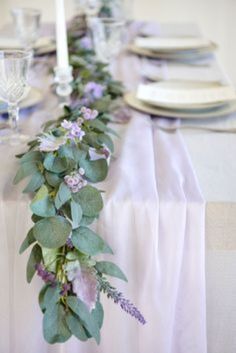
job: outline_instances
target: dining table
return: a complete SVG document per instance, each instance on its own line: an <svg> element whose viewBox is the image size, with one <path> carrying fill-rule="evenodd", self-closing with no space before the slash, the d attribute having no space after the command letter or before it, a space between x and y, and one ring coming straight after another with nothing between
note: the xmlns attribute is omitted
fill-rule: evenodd
<svg viewBox="0 0 236 353"><path fill-rule="evenodd" d="M86 343L72 339L64 344L47 345L42 336L42 317L37 298L41 285L40 279L35 277L29 286L26 281L25 270L28 256L19 255L19 247L32 224L28 195L22 193L23 183L13 186L13 180L19 165L15 155L24 151L27 146L10 146L6 143L0 144L1 161L0 176L0 268L1 272L0 301L0 353L199 353L234 353L236 349L236 206L236 132L236 112L226 117L197 122L175 120L176 128L171 130L173 120L154 116L129 108L129 119L111 126L120 134L115 140L115 153L111 160L108 178L100 184L104 194L104 208L95 226L114 250L114 256L106 255L106 259L115 259L129 279L128 283L123 283L117 279L111 282L139 307L147 322L144 326L137 323L106 298L102 297L105 315L99 347L93 340ZM162 80L177 79L230 82L215 54L211 54L202 60L185 63L160 60L152 61L124 49L112 66L113 75L124 83L127 91L135 90L147 71L160 76ZM49 69L50 65L55 65L55 57L51 55L37 58L31 70L31 84L42 92L42 101L35 106L22 111L20 124L23 130L33 137L39 132L43 123L56 117L62 112L52 88L53 78ZM154 26L160 36L200 35L199 26L191 23L159 23ZM135 33L137 26L133 26L129 32ZM149 23L145 30L152 31Z"/></svg>

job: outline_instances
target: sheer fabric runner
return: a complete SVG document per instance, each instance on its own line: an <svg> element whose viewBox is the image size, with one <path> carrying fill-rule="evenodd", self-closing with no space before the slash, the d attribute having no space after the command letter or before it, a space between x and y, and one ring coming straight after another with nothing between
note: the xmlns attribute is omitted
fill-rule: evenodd
<svg viewBox="0 0 236 353"><path fill-rule="evenodd" d="M204 251L205 205L186 149L180 134L168 134L159 130L149 116L133 112L129 124L119 127L121 138L117 140L116 154L106 182L100 187L106 190L104 211L97 225L98 230L107 240L114 250L116 261L128 276L129 280L128 285L118 280L111 281L116 285L136 304L145 316L147 324L143 327L114 304L103 296L105 315L101 344L98 348L95 342L81 343L74 339L63 345L48 346L43 340L41 326L42 317L37 304L37 297L41 282L36 277L31 286L26 285L25 274L26 256L17 256L20 244L30 225L30 217L27 198L20 193L20 188L12 192L11 181L16 169L16 163L5 147L1 147L4 168L0 172L1 189L0 210L0 243L2 254L0 258L2 281L0 288L0 330L0 353L195 353L206 353L205 282L205 255ZM126 55L121 57L115 74L124 80L129 88L135 87L140 78L140 60L133 56ZM28 128L38 132L39 121L34 120ZM32 116L42 119L46 117L42 109Z"/></svg>

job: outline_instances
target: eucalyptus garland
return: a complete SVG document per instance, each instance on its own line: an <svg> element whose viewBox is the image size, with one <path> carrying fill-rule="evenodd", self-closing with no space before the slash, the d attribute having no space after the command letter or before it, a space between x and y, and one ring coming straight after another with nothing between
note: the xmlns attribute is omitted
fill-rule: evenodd
<svg viewBox="0 0 236 353"><path fill-rule="evenodd" d="M39 294L39 303L43 316L43 332L45 340L51 344L65 342L73 335L83 342L92 337L100 343L100 331L103 321L103 308L100 301L101 293L104 293L123 309L144 324L145 320L137 308L110 284L106 276L112 276L127 281L126 276L116 264L108 261L96 261L96 255L113 253L108 243L90 227L97 220L103 207L102 191L95 187L96 183L103 181L107 176L110 158L114 150L112 136L117 135L108 125L118 101L122 97L123 89L121 83L113 80L105 65L96 61L89 38L85 36L79 39L70 38L70 61L74 71L74 76L72 102L70 106L65 107L63 115L56 120L46 122L42 131L29 145L27 153L17 156L21 164L13 182L17 183L27 177L29 181L23 192L32 195L30 206L33 224L21 246L20 253L31 247L27 268L27 281L30 283L35 273L43 280L44 284Z"/></svg>

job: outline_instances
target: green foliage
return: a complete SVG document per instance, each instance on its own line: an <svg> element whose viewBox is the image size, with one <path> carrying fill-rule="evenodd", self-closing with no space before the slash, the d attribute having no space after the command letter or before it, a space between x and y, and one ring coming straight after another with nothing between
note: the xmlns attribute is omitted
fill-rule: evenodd
<svg viewBox="0 0 236 353"><path fill-rule="evenodd" d="M91 256L96 255L100 253L108 253L112 254L113 253L111 249L103 239L94 232L88 228L86 227L79 227L78 229L73 231L72 234L72 240L74 247L83 253Z"/></svg>
<svg viewBox="0 0 236 353"><path fill-rule="evenodd" d="M43 185L36 194L30 205L32 212L38 216L43 217L49 217L54 216L56 212L54 204L49 195L47 187Z"/></svg>
<svg viewBox="0 0 236 353"><path fill-rule="evenodd" d="M103 274L104 274L111 276L116 277L125 281L127 281L127 279L125 275L117 265L111 262L105 261L99 261L101 262L97 262L95 268L96 266L97 271Z"/></svg>
<svg viewBox="0 0 236 353"><path fill-rule="evenodd" d="M70 204L71 208L72 227L74 229L78 228L78 227L80 223L82 218L82 214L83 212L81 206L73 200L72 200Z"/></svg>
<svg viewBox="0 0 236 353"><path fill-rule="evenodd" d="M66 317L66 322L72 334L80 340L83 341L87 341L88 337L87 338L86 332L80 320L79 315L78 317L75 313L69 312Z"/></svg>
<svg viewBox="0 0 236 353"><path fill-rule="evenodd" d="M67 341L71 336L71 333L67 325L66 320L66 314L63 305L59 303L58 303L54 305L53 305L47 309L44 315L43 322L43 331L44 337L47 342L51 344L58 343L63 343Z"/></svg>
<svg viewBox="0 0 236 353"><path fill-rule="evenodd" d="M36 240L33 233L33 228L31 228L27 234L26 238L25 239L21 245L19 252L21 254L32 244L36 241Z"/></svg>
<svg viewBox="0 0 236 353"><path fill-rule="evenodd" d="M67 185L63 182L64 183L61 183L58 191L56 195L55 201L55 205L57 209L60 209L71 197L71 192Z"/></svg>
<svg viewBox="0 0 236 353"><path fill-rule="evenodd" d="M99 343L100 341L100 332L98 323L94 320L91 314L84 303L79 299L73 296L69 296L67 299L67 303L70 308L80 319L85 327L91 335L91 336L95 338L96 342Z"/></svg>
<svg viewBox="0 0 236 353"><path fill-rule="evenodd" d="M108 172L108 168L107 161L103 158L104 159L93 160L95 161L85 160L81 161L80 165L85 171L85 175L87 179L93 183L95 183L103 181L106 177Z"/></svg>
<svg viewBox="0 0 236 353"><path fill-rule="evenodd" d="M35 244L31 252L27 265L27 282L30 283L36 271L35 267L36 265L36 264L40 263L42 258L42 254L41 247L37 244Z"/></svg>
<svg viewBox="0 0 236 353"><path fill-rule="evenodd" d="M80 204L81 207L85 216L92 217L96 216L102 209L103 207L103 201L100 192L95 188L89 185L80 190L79 192L74 194L73 197L74 201Z"/></svg>
<svg viewBox="0 0 236 353"><path fill-rule="evenodd" d="M62 216L54 216L56 217L51 217L43 219L36 223L33 228L33 232L34 236L39 243L44 247L51 249L60 247L64 245L72 230L71 224Z"/></svg>

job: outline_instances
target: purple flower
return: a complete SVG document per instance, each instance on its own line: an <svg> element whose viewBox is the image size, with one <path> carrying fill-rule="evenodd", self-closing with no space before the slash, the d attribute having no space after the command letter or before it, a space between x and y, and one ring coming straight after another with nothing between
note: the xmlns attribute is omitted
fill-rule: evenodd
<svg viewBox="0 0 236 353"><path fill-rule="evenodd" d="M107 294L107 297L112 299L115 303L120 305L121 309L122 309L129 314L138 320L141 324L145 324L147 322L146 321L143 316L137 308L128 300L124 298L122 293L118 292L115 288L110 285L108 281L107 281L103 278L100 277L99 282L101 292L102 291Z"/></svg>
<svg viewBox="0 0 236 353"><path fill-rule="evenodd" d="M87 185L87 181L83 179L81 172L81 168L82 169L81 167L78 172L74 172L69 175L66 175L64 178L64 180L67 185L73 193L75 193L79 191L81 189Z"/></svg>
<svg viewBox="0 0 236 353"><path fill-rule="evenodd" d="M81 141L83 137L85 134L85 133L78 124L79 123L76 122L72 123L71 129L70 129L68 137L71 139L79 138L80 142Z"/></svg>
<svg viewBox="0 0 236 353"><path fill-rule="evenodd" d="M82 107L81 109L81 113L82 113L84 119L87 120L94 120L98 115L98 111L96 110L91 110L91 109L86 107Z"/></svg>
<svg viewBox="0 0 236 353"><path fill-rule="evenodd" d="M61 124L61 125L64 129L69 130L72 128L72 122L65 119L64 119L62 123Z"/></svg>
<svg viewBox="0 0 236 353"><path fill-rule="evenodd" d="M88 50L92 49L92 42L90 38L88 37L83 37L80 41L80 47L84 49Z"/></svg>
<svg viewBox="0 0 236 353"><path fill-rule="evenodd" d="M42 152L50 152L58 150L60 147L66 143L66 137L64 136L60 137L56 137L52 135L48 134L45 134L39 137L38 138L39 146L39 150Z"/></svg>
<svg viewBox="0 0 236 353"><path fill-rule="evenodd" d="M45 270L45 269L42 264L37 264L36 263L35 268L37 272L37 275L42 278L42 279L45 283L49 283L53 285L57 284L56 283L56 278L54 274Z"/></svg>
<svg viewBox="0 0 236 353"><path fill-rule="evenodd" d="M95 82L91 81L92 82L89 82L85 85L84 92L86 94L92 99L98 99L102 98L104 91L104 86Z"/></svg>

